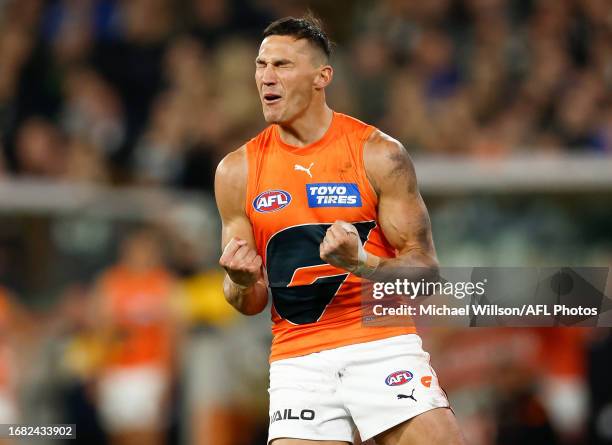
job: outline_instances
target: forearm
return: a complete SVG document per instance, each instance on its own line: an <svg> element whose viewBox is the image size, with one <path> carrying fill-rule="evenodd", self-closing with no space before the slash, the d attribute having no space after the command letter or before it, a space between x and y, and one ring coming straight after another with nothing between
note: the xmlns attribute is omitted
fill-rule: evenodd
<svg viewBox="0 0 612 445"><path fill-rule="evenodd" d="M224 294L227 301L240 312L245 315L254 315L263 311L267 304L268 300L268 290L264 280L259 280L252 285L247 287L241 286L233 282L226 273L224 281Z"/></svg>
<svg viewBox="0 0 612 445"><path fill-rule="evenodd" d="M399 255L393 258L385 258L379 257L371 253L366 252L367 257L360 260L359 265L353 273L358 276L373 281L392 281L398 279L407 279L411 281L419 281L423 279L427 281L439 281L439 265L437 260L434 255L423 252L419 250L414 250Z"/></svg>

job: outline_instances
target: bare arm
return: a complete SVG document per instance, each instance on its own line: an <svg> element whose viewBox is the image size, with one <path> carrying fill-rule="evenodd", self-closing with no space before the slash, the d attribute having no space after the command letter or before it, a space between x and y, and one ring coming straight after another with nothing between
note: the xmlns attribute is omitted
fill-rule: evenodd
<svg viewBox="0 0 612 445"><path fill-rule="evenodd" d="M262 263L261 257L257 254L251 224L245 212L247 173L246 147L243 147L227 155L218 166L215 178L215 195L222 222L222 245L223 253L218 263L226 269L226 276L224 282L224 292L226 300L240 312L247 315L253 315L259 313L266 307L268 299L267 286L261 269Z"/></svg>
<svg viewBox="0 0 612 445"><path fill-rule="evenodd" d="M409 155L401 143L379 131L374 131L364 148L364 161L369 179L379 198L378 217L381 228L387 240L398 252L398 257L391 259L381 259L378 268L381 273L390 268L397 267L407 268L412 267L438 269L438 263L432 236L430 219L425 205L418 189L415 169Z"/></svg>
<svg viewBox="0 0 612 445"><path fill-rule="evenodd" d="M408 154L400 143L379 131L375 131L368 140L364 148L364 160L367 175L378 197L378 221L387 240L397 251L398 255L394 258L381 258L364 251L356 231L352 225L339 221L330 228L321 248L322 258L334 265L345 269L365 278L382 280L409 276L413 279L438 277L438 266L428 213L418 189L414 167Z"/></svg>

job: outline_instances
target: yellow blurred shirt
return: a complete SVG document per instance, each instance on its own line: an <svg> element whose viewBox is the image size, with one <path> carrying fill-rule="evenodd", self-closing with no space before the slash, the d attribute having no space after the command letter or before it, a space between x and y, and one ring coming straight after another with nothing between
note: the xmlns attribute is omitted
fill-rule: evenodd
<svg viewBox="0 0 612 445"><path fill-rule="evenodd" d="M184 314L188 323L196 324L203 323L219 326L226 325L235 319L238 313L225 299L223 292L224 271L215 269L203 272L188 278L182 280L180 285L183 296L183 306Z"/></svg>

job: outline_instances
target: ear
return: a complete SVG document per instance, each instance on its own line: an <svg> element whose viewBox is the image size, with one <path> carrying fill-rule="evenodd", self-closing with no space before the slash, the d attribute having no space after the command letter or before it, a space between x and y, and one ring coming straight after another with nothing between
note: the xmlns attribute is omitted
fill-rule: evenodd
<svg viewBox="0 0 612 445"><path fill-rule="evenodd" d="M319 68L314 81L314 85L315 89L323 89L328 86L331 82L333 78L333 68L329 65L324 65Z"/></svg>

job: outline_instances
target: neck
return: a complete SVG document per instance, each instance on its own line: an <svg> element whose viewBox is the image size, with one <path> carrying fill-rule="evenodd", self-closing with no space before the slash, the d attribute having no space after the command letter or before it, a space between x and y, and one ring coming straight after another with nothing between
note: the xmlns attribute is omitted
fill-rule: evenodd
<svg viewBox="0 0 612 445"><path fill-rule="evenodd" d="M306 146L321 139L331 125L333 116L333 112L324 101L321 105L307 109L305 113L288 123L279 124L279 133L281 140L287 144L298 147Z"/></svg>

